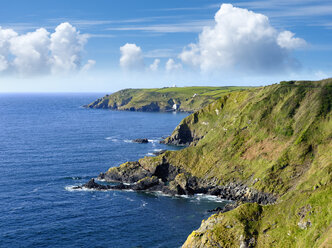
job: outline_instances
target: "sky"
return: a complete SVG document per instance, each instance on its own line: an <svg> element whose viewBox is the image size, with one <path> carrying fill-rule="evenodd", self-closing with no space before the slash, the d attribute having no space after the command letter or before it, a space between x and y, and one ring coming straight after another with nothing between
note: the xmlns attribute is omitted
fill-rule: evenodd
<svg viewBox="0 0 332 248"><path fill-rule="evenodd" d="M177 0L160 1L152 0L124 0L120 1L106 0L59 0L55 1L33 0L13 0L2 2L0 10L0 92L112 92L125 88L147 88L155 87L208 85L212 86L247 85L256 86L272 84L284 80L315 80L332 77L332 2L328 0L257 0L253 1Z"/></svg>

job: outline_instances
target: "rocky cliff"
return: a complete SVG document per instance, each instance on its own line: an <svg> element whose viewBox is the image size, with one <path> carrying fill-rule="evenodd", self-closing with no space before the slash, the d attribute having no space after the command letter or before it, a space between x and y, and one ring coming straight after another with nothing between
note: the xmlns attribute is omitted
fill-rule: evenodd
<svg viewBox="0 0 332 248"><path fill-rule="evenodd" d="M259 88L255 88L239 91L229 92L205 107L185 118L174 131L172 135L165 140L166 144L186 145L187 147L179 151L168 151L156 157L145 157L136 162L129 162L101 174L100 178L105 180L131 183L138 190L160 190L172 194L191 194L199 192L216 195L228 199L238 201L238 207L230 211L214 214L207 220L203 221L201 227L189 236L183 247L327 247L331 244L332 222L332 79L314 82L306 81L292 81Z"/></svg>
<svg viewBox="0 0 332 248"><path fill-rule="evenodd" d="M217 178L221 184L228 184L233 181L242 183L253 189L278 196L276 203L268 205L253 203L246 203L229 212L216 214L202 222L201 227L189 236L183 247L331 247L332 207L332 119L332 79L316 82L288 82L243 92L233 93L201 110L195 119L192 114L183 121L197 137L204 137L179 153L173 153L168 159L175 164L179 164L193 175L208 180ZM171 141L180 135L178 127L167 141Z"/></svg>

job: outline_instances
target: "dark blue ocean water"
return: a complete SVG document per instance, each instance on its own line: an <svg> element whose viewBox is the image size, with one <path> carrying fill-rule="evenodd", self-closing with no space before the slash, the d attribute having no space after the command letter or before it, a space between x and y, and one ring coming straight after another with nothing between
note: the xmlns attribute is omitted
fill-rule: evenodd
<svg viewBox="0 0 332 248"><path fill-rule="evenodd" d="M186 114L121 112L104 110L90 110L79 107L103 95L102 94L0 94L0 247L172 247L180 247L192 230L199 227L201 220L209 216L208 210L224 204L202 197L193 197L187 198L163 196L155 194L115 191L102 192L90 191L70 191L70 186L81 184L112 166L116 166L126 161L133 161L147 155L157 149L176 149L157 143L158 139L169 134ZM138 144L127 142L135 138L148 138L154 142L147 144Z"/></svg>

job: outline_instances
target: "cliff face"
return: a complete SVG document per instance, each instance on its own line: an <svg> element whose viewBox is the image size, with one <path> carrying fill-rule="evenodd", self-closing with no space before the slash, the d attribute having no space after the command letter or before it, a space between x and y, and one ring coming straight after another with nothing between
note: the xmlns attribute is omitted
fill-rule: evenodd
<svg viewBox="0 0 332 248"><path fill-rule="evenodd" d="M119 91L110 95L107 95L85 106L88 108L95 108L119 110L132 111L155 112L160 111L164 112L173 111L182 111L193 112L207 105L216 99L217 99L230 92L244 89L249 87L171 87L173 88L151 89L127 89Z"/></svg>
<svg viewBox="0 0 332 248"><path fill-rule="evenodd" d="M202 223L201 227L189 236L183 247L321 247L331 243L332 209L332 94L332 79L315 82L287 82L258 89L232 93L194 114L186 118L182 123L186 123L190 132L202 138L191 143L189 147L181 151L169 153L168 160L186 170L192 175L207 181L216 181L223 185L233 182L242 183L253 189L272 194L278 197L277 203L270 205L260 205L256 203L246 203L231 211L214 215ZM166 143L175 143L181 129L177 127L171 137L166 139Z"/></svg>
<svg viewBox="0 0 332 248"><path fill-rule="evenodd" d="M119 167L112 168L100 177L109 181L134 182L147 185L144 189L163 189L171 193L188 194L199 192L218 195L224 198L240 201L239 207L227 212L213 215L189 236L183 247L324 247L331 243L332 207L332 79L313 82L289 82L258 88L229 92L207 106L185 118L169 137L165 140L165 144L188 145L185 149L178 151L169 151L157 157L147 157L136 162L123 164Z"/></svg>

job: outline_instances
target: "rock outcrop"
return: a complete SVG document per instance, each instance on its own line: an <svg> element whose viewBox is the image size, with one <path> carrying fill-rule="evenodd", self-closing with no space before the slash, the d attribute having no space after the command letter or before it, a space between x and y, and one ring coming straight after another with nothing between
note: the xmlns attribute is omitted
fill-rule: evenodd
<svg viewBox="0 0 332 248"><path fill-rule="evenodd" d="M142 143L140 144L149 143L148 139L146 138L138 138L140 139L136 139L132 140L132 142L137 143Z"/></svg>
<svg viewBox="0 0 332 248"><path fill-rule="evenodd" d="M161 191L164 193L172 195L191 195L201 193L217 196L227 200L246 202L256 202L262 204L273 204L277 198L271 194L260 192L243 185L232 183L222 186L214 185L205 181L201 180L180 168L176 167L169 163L165 157L163 157L154 163L148 164L142 164L138 161L134 162L128 162L118 167L111 168L105 173L101 173L98 177L98 179L108 182L119 182L121 186L125 184L127 185L118 187L106 185L99 185L92 179L81 187L99 190L116 189L130 189L140 191Z"/></svg>

